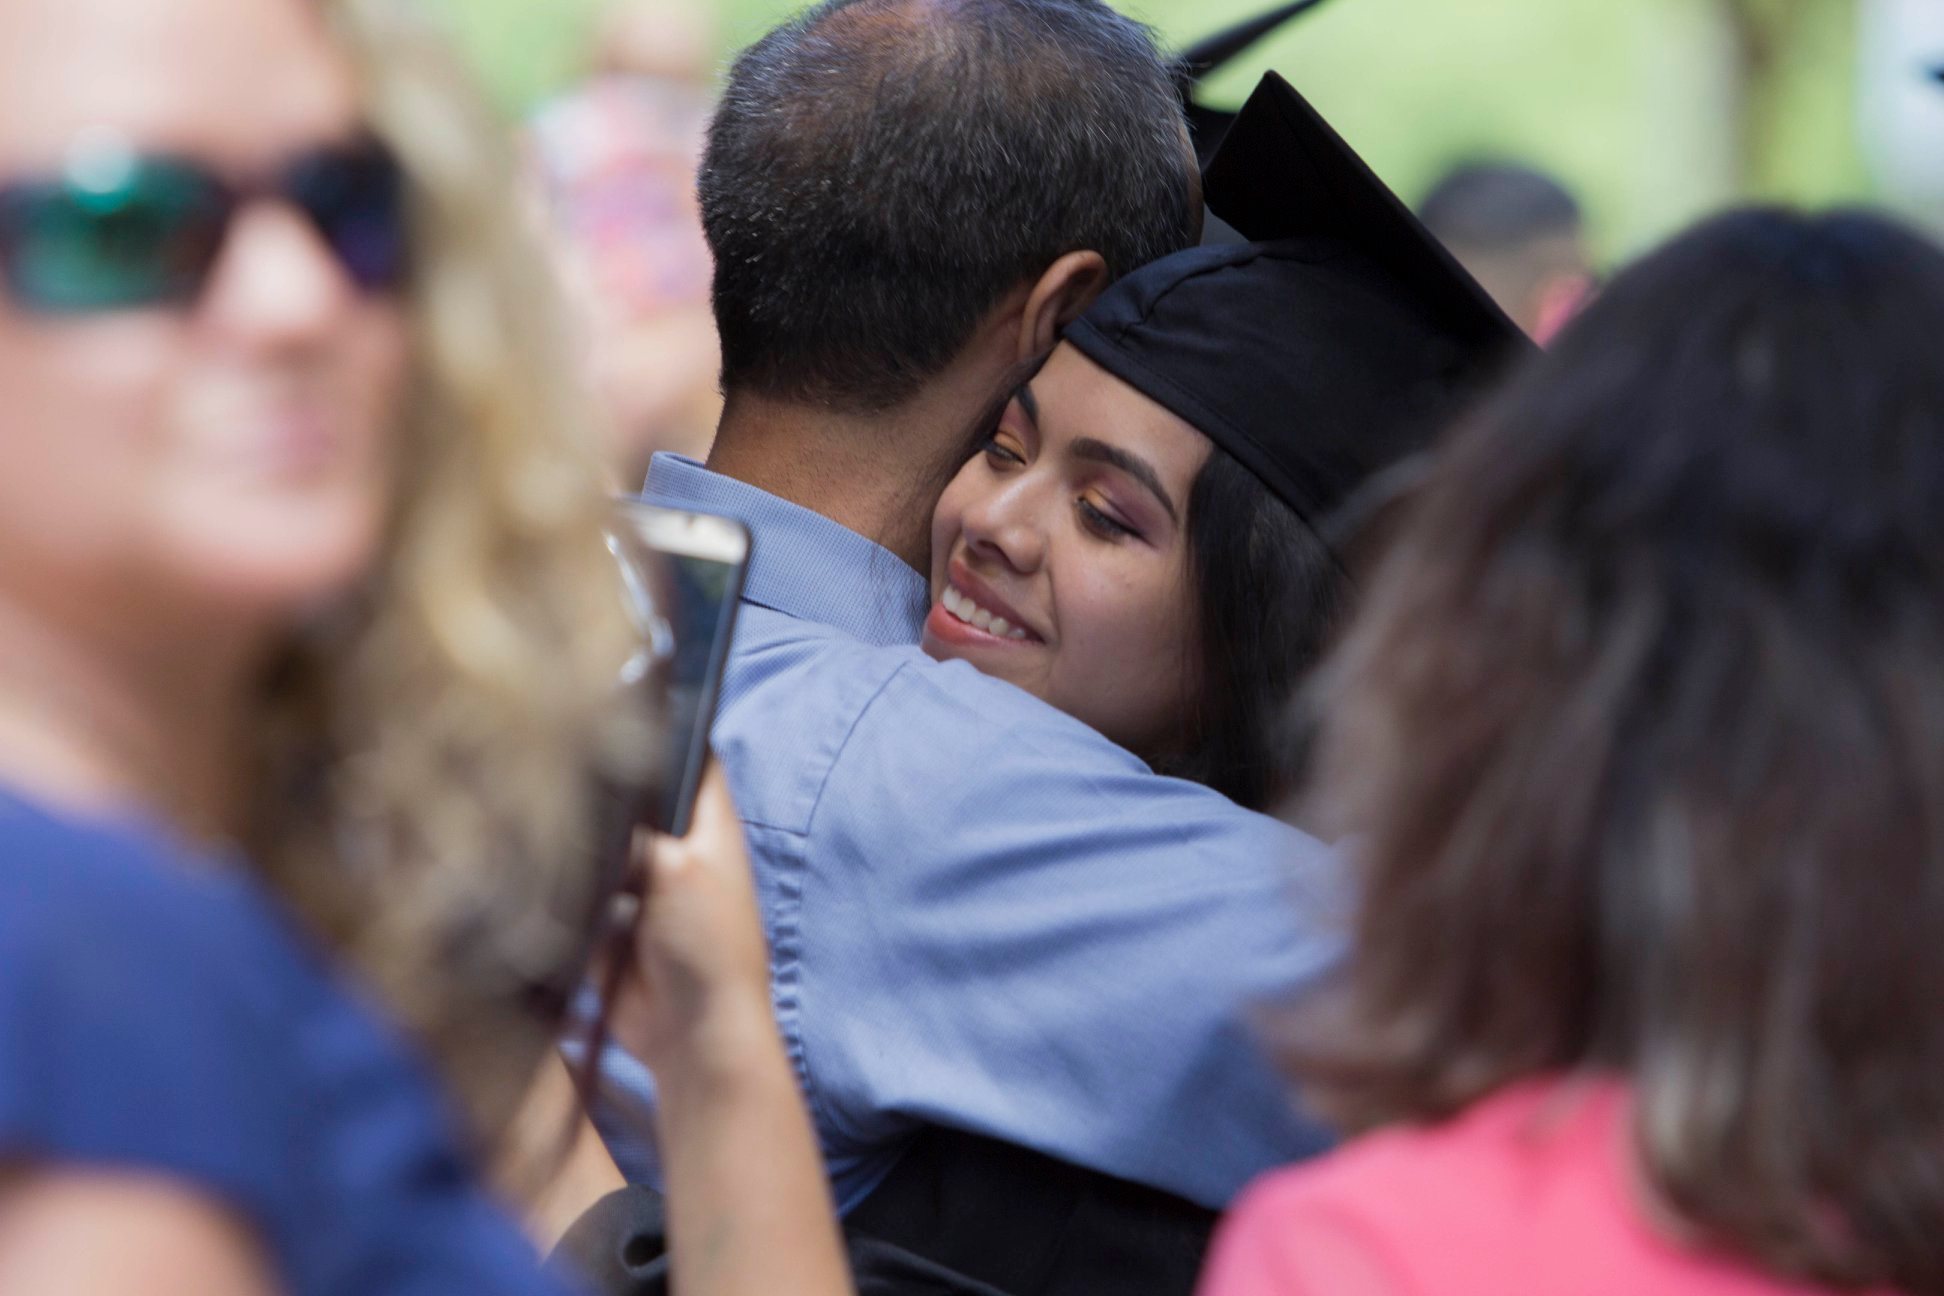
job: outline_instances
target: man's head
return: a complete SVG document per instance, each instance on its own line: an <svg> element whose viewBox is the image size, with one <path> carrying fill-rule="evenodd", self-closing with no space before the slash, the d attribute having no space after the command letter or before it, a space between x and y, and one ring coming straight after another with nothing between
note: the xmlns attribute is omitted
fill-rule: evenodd
<svg viewBox="0 0 1944 1296"><path fill-rule="evenodd" d="M829 0L772 32L737 59L712 129L699 181L704 226L715 257L714 306L722 342L724 391L844 413L871 414L899 407L954 362L1003 305L1026 303L1050 268L1073 253L1098 253L1073 292L1046 311L1070 317L1106 279L1196 241L1202 208L1175 87L1147 29L1095 0Z"/></svg>
<svg viewBox="0 0 1944 1296"><path fill-rule="evenodd" d="M1469 163L1455 168L1433 187L1419 208L1421 219L1523 329L1543 343L1584 301L1592 286L1592 273L1583 234L1581 209L1571 194L1550 176L1520 164Z"/></svg>

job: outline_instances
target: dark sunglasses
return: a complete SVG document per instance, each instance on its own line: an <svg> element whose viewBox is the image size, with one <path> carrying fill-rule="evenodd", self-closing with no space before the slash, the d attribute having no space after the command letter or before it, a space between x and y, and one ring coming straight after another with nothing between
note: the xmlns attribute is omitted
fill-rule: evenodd
<svg viewBox="0 0 1944 1296"><path fill-rule="evenodd" d="M246 204L264 199L290 203L307 217L352 284L373 294L398 288L406 275L408 244L402 172L389 153L373 142L307 150L286 162L266 181L239 183L192 159L103 146L78 152L60 176L0 182L0 278L17 306L42 313L85 313L137 307L192 305L199 297L220 256L231 222Z"/></svg>

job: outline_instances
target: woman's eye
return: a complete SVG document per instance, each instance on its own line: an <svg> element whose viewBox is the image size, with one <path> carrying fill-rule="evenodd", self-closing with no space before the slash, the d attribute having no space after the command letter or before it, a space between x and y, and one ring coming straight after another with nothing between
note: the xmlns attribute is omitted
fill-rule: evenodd
<svg viewBox="0 0 1944 1296"><path fill-rule="evenodd" d="M1021 465L1025 462L1022 456L1002 441L998 435L994 434L986 439L980 449L995 467L1002 464L1013 465Z"/></svg>
<svg viewBox="0 0 1944 1296"><path fill-rule="evenodd" d="M1138 532L1098 508L1083 495L1076 501L1083 523L1090 531L1104 539L1117 540L1138 536Z"/></svg>

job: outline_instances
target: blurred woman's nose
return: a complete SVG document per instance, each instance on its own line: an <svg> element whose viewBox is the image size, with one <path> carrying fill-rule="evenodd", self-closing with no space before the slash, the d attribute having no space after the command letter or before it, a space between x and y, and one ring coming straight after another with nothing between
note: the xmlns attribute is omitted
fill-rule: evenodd
<svg viewBox="0 0 1944 1296"><path fill-rule="evenodd" d="M993 487L973 501L963 513L962 526L971 550L1002 562L1021 573L1036 571L1045 558L1045 511L1054 497L1036 474L1030 471L991 483Z"/></svg>
<svg viewBox="0 0 1944 1296"><path fill-rule="evenodd" d="M242 345L278 349L313 345L324 339L354 303L358 291L316 227L299 211L283 203L255 202L240 211L233 222L201 304L205 317Z"/></svg>

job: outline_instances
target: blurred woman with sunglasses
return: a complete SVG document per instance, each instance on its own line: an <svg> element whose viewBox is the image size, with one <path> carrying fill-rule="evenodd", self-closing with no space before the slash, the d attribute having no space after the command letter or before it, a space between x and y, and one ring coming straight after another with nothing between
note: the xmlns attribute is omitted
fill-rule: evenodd
<svg viewBox="0 0 1944 1296"><path fill-rule="evenodd" d="M1333 1046L1304 1058L1309 1097L1368 1134L1333 1155L1250 1188L1218 1240L1204 1296L1776 1296L1866 1289L1938 1294L1944 1287L1944 509L1944 253L1878 217L1754 211L1717 219L1620 276L1541 363L1455 439L1405 513L1324 692L1320 801L1360 835L1364 906Z"/></svg>
<svg viewBox="0 0 1944 1296"><path fill-rule="evenodd" d="M440 59L371 6L307 0L11 0L0 6L0 859L0 1291L360 1293L544 1290L532 1257L474 1180L471 1164L542 1065L558 1022L533 1006L578 977L600 888L590 811L596 781L637 777L638 722L609 696L628 638L600 533L604 504L569 393L490 125L455 95ZM746 1232L799 1225L787 1272L818 1293L842 1284L815 1153L767 1007L766 967L733 819L719 788L701 814L702 839L664 850L639 956L651 996L629 1013L635 1044L664 1063L677 1102L664 1127L684 1292L772 1290ZM465 1122L452 1119L419 1065L319 955L332 946L464 1086ZM769 1156L718 1155L749 1114Z"/></svg>

